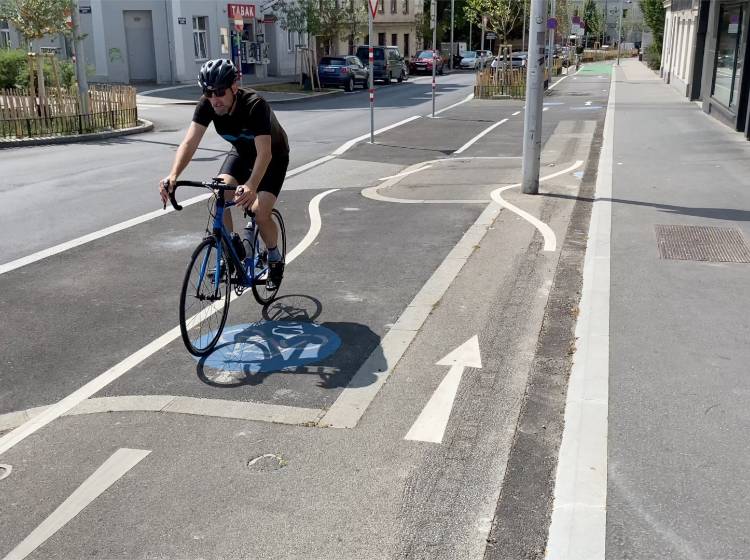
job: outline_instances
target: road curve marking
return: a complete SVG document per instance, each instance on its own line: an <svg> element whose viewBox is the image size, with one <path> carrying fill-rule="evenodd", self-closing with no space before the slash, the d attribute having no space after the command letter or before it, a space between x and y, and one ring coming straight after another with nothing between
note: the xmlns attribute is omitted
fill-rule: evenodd
<svg viewBox="0 0 750 560"><path fill-rule="evenodd" d="M0 456L4 453L29 436L69 411L84 401L181 336L180 327L177 326L151 342L112 367L55 404L49 406L11 431L0 438ZM289 252L287 264L289 264L311 245L321 228L321 221L319 209L320 202L323 198L340 189L332 189L318 194L310 202L309 207L311 223L307 234L298 245ZM201 313L192 317L187 321L188 325L196 324ZM215 304L209 310L209 316L218 310L219 306Z"/></svg>
<svg viewBox="0 0 750 560"><path fill-rule="evenodd" d="M556 249L556 236L550 226L530 214L507 202L501 196L502 192L513 188L517 188L522 185L519 183L495 189L491 194L493 200L502 206L522 217L536 227L542 234L544 238L544 251L554 252ZM561 171L539 178L539 182L545 181L571 172L583 165L583 161L580 160L571 166Z"/></svg>

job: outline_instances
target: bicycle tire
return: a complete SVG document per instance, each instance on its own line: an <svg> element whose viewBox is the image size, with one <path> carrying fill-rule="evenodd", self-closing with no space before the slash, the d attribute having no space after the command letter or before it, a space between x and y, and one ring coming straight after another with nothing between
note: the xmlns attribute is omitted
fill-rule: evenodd
<svg viewBox="0 0 750 560"><path fill-rule="evenodd" d="M184 276L180 297L179 321L182 338L187 350L195 356L204 356L212 351L221 335L228 315L231 290L231 280L229 268L224 257L219 265L220 269L219 288L214 290L214 278L210 271L216 268L216 238L210 238L205 240L194 250ZM217 324L211 321L217 310L212 308L223 300L219 310L221 314ZM218 300L202 300L205 295L201 292L204 287L209 288L205 291L212 297L220 296ZM193 306L197 301L197 305L206 304L197 314L193 310ZM205 263L204 279L200 279L200 271ZM208 327L204 333L203 326L208 321ZM205 318L200 317L200 313L207 313ZM194 272L197 280L191 281ZM227 255L227 249L225 245L223 253Z"/></svg>
<svg viewBox="0 0 750 560"><path fill-rule="evenodd" d="M260 305L267 305L275 299L281 284L281 280L274 290L268 290L265 283L260 283L254 282L252 286L253 296ZM276 209L272 209L272 220L276 223L278 234L277 247L282 256L282 262L286 262L286 238L284 222L281 213ZM262 255L267 249L258 228L256 228L253 245L255 251ZM268 264L261 261L255 272L262 271Z"/></svg>

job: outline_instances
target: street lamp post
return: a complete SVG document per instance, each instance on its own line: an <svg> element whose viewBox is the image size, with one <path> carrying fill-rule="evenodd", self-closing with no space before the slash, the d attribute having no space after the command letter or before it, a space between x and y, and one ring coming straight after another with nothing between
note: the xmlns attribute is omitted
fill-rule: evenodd
<svg viewBox="0 0 750 560"><path fill-rule="evenodd" d="M450 70L453 71L454 48L455 50L454 43L454 8L455 0L451 0L451 31L450 42L451 46L450 65Z"/></svg>

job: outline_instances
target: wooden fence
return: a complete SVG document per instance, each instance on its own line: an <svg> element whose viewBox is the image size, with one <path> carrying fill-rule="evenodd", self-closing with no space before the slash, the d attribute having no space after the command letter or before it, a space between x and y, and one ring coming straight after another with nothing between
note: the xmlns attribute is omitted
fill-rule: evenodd
<svg viewBox="0 0 750 560"><path fill-rule="evenodd" d="M136 89L128 86L92 85L89 89L89 110L87 114L82 111L77 93L61 88L46 87L46 95L42 99L29 89L10 89L0 90L0 138L25 138L51 135L76 134L137 126Z"/></svg>
<svg viewBox="0 0 750 560"><path fill-rule="evenodd" d="M503 98L514 99L525 99L526 91L526 81L527 71L526 67L504 68L501 63L500 67L486 69L477 73L474 94L476 98L493 99ZM559 75L562 70L562 63L558 60L554 60L552 70L553 75ZM545 66L544 77L546 83L549 78L549 72Z"/></svg>

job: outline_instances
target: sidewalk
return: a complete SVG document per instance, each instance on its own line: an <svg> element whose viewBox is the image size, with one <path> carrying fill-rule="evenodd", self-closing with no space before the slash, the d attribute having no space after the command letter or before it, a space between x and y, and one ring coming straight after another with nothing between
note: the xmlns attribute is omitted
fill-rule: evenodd
<svg viewBox="0 0 750 560"><path fill-rule="evenodd" d="M741 135L710 118L663 83L657 75L635 60L624 60L615 73L614 94L611 199L597 189L598 204L611 203L611 225L609 301L609 375L606 501L606 558L742 559L750 557L748 496L750 451L747 445L750 347L750 300L744 291L750 283L750 223L750 146ZM571 549L569 559L602 558L603 554L581 555ZM590 239L589 247L606 241L606 237Z"/></svg>

